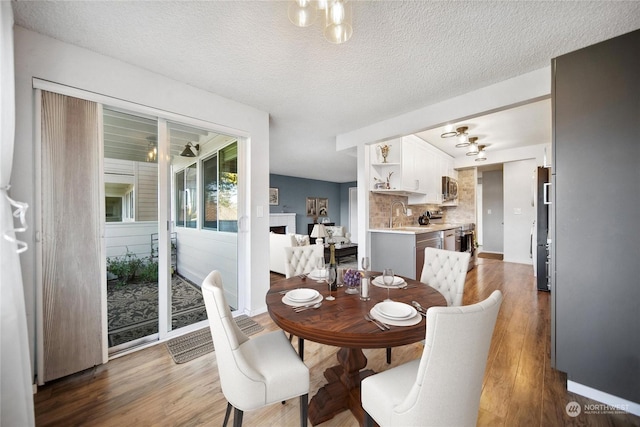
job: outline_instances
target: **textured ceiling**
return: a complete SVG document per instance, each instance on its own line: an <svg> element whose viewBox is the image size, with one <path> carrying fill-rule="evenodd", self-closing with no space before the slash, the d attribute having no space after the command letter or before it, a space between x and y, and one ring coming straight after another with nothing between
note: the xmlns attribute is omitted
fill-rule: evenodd
<svg viewBox="0 0 640 427"><path fill-rule="evenodd" d="M353 38L345 44L333 45L324 40L318 24L307 28L294 27L287 19L288 2L274 1L71 1L13 1L16 24L39 33L104 54L217 94L258 108L270 114L270 172L279 174L343 182L356 180L355 157L335 152L335 136L356 129L534 70L549 66L551 58L636 29L640 28L640 2L508 1L497 2L481 1L353 1ZM318 168L318 158L323 158L324 167Z"/></svg>

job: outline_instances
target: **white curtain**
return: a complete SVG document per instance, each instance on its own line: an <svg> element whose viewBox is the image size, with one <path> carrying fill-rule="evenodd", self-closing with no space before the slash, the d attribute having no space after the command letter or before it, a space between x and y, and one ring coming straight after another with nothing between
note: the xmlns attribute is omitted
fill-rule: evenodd
<svg viewBox="0 0 640 427"><path fill-rule="evenodd" d="M16 239L16 232L26 230L25 217L26 204L15 201L10 198L10 181L13 158L15 123L15 93L13 49L13 16L11 2L1 1L0 6L0 171L0 255L1 262L0 275L0 426L35 426L32 388L31 383L31 368L24 296L19 254L28 248L26 244ZM18 218L20 225L14 225L14 216Z"/></svg>

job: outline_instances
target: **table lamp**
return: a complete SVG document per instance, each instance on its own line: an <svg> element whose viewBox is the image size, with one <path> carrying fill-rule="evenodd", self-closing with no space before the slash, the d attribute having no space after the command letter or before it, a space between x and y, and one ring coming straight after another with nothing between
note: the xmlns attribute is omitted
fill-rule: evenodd
<svg viewBox="0 0 640 427"><path fill-rule="evenodd" d="M322 244L323 242L323 238L327 237L327 233L324 225L316 223L314 226L310 235L310 237L315 238L316 238L316 244Z"/></svg>

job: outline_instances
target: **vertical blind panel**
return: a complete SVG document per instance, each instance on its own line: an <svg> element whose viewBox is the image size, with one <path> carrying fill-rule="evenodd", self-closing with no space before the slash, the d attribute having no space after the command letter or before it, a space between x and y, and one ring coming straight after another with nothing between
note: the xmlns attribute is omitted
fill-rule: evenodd
<svg viewBox="0 0 640 427"><path fill-rule="evenodd" d="M102 363L101 285L100 203L99 194L99 159L100 148L98 108L96 103L43 91L42 97L42 212L43 288L44 382L89 368Z"/></svg>

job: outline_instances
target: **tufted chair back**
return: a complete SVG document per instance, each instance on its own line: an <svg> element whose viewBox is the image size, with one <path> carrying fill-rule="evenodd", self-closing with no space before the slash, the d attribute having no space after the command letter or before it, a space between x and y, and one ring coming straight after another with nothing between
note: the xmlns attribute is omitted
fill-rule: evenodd
<svg viewBox="0 0 640 427"><path fill-rule="evenodd" d="M470 258L470 254L466 252L458 252L427 247L425 250L425 259L420 281L436 289L445 297L448 306L458 306L462 305L463 294L468 265Z"/></svg>
<svg viewBox="0 0 640 427"><path fill-rule="evenodd" d="M285 247L285 274L286 278L309 273L316 267L315 264L317 257L324 257L324 245L313 244L311 245L292 247Z"/></svg>

